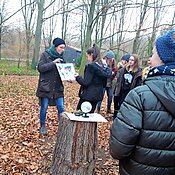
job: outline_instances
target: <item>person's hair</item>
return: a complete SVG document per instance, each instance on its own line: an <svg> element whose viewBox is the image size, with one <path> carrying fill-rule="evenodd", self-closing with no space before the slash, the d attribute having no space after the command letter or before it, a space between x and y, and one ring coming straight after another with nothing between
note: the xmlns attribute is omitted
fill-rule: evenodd
<svg viewBox="0 0 175 175"><path fill-rule="evenodd" d="M138 71L139 67L139 56L135 54L131 54L130 58L132 55L134 58L134 66L132 72L134 72L134 73ZM126 66L127 71L128 69L129 71L130 66L128 63Z"/></svg>
<svg viewBox="0 0 175 175"><path fill-rule="evenodd" d="M114 59L108 59L108 63L107 61L109 67L113 69L115 69L117 65L116 60Z"/></svg>
<svg viewBox="0 0 175 175"><path fill-rule="evenodd" d="M93 54L92 57L93 55L93 62L97 62L96 61L98 62L100 59L100 51L99 47L95 44L93 44L93 47L87 49L86 52L86 53L90 55Z"/></svg>

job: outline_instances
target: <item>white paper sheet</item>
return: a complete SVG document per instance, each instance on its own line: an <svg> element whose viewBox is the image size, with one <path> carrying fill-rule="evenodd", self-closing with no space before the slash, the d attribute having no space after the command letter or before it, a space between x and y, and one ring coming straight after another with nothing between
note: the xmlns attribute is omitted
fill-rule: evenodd
<svg viewBox="0 0 175 175"><path fill-rule="evenodd" d="M68 117L70 120L76 121L91 122L108 122L103 116L97 113L86 114L90 117L77 116L72 113L65 112L65 113Z"/></svg>

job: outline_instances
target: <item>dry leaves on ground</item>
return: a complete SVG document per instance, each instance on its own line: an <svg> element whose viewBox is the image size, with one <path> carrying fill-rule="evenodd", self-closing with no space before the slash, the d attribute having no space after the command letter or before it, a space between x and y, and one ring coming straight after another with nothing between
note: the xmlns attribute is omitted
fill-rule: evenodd
<svg viewBox="0 0 175 175"><path fill-rule="evenodd" d="M57 111L55 107L49 107L47 115L47 124L48 134L46 137L42 137L39 133L39 117L38 119L39 109L38 100L35 94L36 89L37 85L38 77L28 77L6 76L0 76L0 88L1 92L0 97L0 174L7 175L48 175L49 173L52 156L58 124L57 115ZM98 149L96 165L96 175L118 175L118 162L110 157L109 152L108 146L109 132L109 128L111 124L111 120L107 123L98 123ZM79 99L77 95L78 94L79 86L76 82L70 83L64 81L65 91L65 107L66 111L71 112L75 110L77 103ZM105 97L102 104L102 109L101 111L103 116L107 116L105 110L106 97Z"/></svg>

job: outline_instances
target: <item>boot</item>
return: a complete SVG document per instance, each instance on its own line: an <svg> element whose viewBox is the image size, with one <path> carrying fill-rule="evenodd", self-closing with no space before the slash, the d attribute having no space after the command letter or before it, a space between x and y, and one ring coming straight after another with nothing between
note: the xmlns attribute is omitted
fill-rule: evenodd
<svg viewBox="0 0 175 175"><path fill-rule="evenodd" d="M47 133L46 127L45 124L41 124L40 131L40 132L42 135L46 135Z"/></svg>

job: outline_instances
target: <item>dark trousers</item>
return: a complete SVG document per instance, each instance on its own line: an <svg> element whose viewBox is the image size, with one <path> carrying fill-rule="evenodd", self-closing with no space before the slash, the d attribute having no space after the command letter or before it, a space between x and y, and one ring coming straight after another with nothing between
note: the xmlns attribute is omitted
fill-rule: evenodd
<svg viewBox="0 0 175 175"><path fill-rule="evenodd" d="M107 110L111 110L112 99L113 95L112 87L107 87L103 89L103 98L106 90L107 93ZM100 110L102 102L102 101L103 100L99 101L97 105L97 109L99 109Z"/></svg>
<svg viewBox="0 0 175 175"><path fill-rule="evenodd" d="M97 106L98 101L95 102L87 101L91 103L92 107L91 111L90 112L90 113L94 113L94 112L96 108L96 104ZM77 110L81 110L81 104L86 101L88 100L84 100L80 98L80 99L77 106Z"/></svg>
<svg viewBox="0 0 175 175"><path fill-rule="evenodd" d="M115 118L118 112L119 108L119 96L114 96L114 116L113 117Z"/></svg>
<svg viewBox="0 0 175 175"><path fill-rule="evenodd" d="M120 109L120 107L123 102L129 91L121 91L119 96L114 96L114 116L113 117L115 118L117 114L119 109Z"/></svg>

